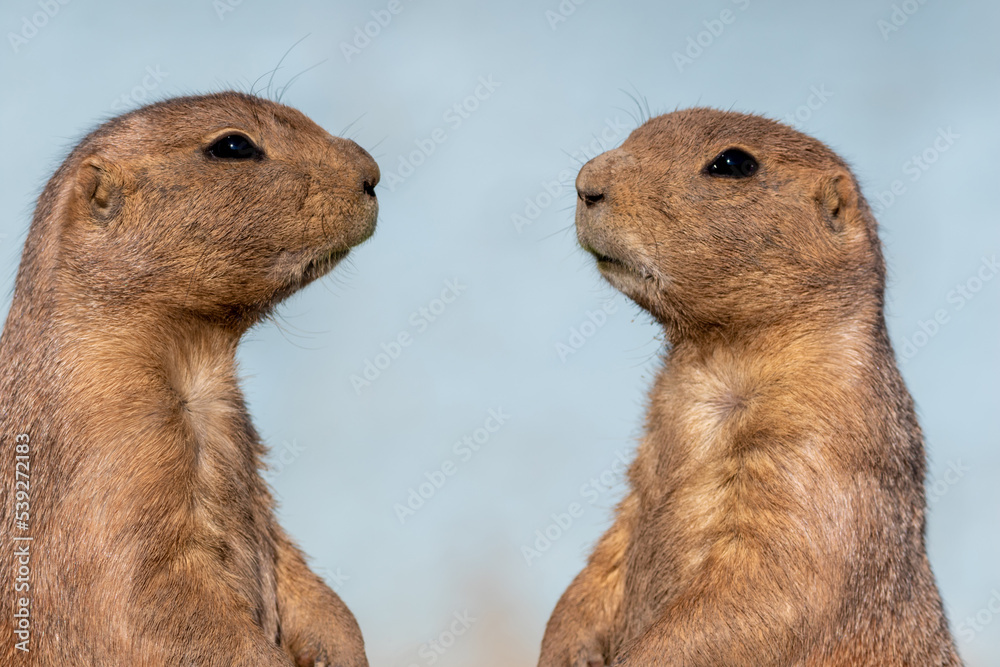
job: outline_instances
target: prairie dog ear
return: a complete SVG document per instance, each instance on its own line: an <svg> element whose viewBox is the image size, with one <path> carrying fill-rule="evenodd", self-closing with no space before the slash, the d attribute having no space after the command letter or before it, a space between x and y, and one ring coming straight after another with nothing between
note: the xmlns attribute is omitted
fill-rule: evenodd
<svg viewBox="0 0 1000 667"><path fill-rule="evenodd" d="M840 234L849 230L862 223L859 207L858 194L852 177L844 170L839 170L831 174L825 174L818 180L815 191L814 196L820 217L832 233Z"/></svg>
<svg viewBox="0 0 1000 667"><path fill-rule="evenodd" d="M117 166L98 156L94 155L86 158L80 165L77 178L77 192L80 212L100 226L104 226L116 218L120 211L124 197L125 184L122 172Z"/></svg>

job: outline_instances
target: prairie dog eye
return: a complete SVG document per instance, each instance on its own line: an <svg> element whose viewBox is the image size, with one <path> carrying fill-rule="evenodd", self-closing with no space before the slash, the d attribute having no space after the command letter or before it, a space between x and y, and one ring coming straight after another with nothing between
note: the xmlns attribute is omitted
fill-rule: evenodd
<svg viewBox="0 0 1000 667"><path fill-rule="evenodd" d="M218 139L205 150L206 154L214 158L239 160L256 159L262 159L265 154L248 138L241 134L231 134Z"/></svg>
<svg viewBox="0 0 1000 667"><path fill-rule="evenodd" d="M719 154L706 168L706 173L712 177L733 178L746 178L751 176L758 170L759 166L755 158L743 150L736 148L730 148Z"/></svg>

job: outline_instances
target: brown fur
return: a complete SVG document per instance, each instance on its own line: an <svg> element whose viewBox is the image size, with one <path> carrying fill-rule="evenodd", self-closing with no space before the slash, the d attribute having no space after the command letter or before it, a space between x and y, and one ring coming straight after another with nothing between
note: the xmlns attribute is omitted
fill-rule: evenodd
<svg viewBox="0 0 1000 667"><path fill-rule="evenodd" d="M651 393L645 435L629 473L631 489L587 565L563 595L548 624L539 665L543 667L630 666L960 666L925 550L924 449L912 402L896 367L883 316L884 267L874 219L846 165L823 144L773 121L749 115L694 108L654 118L632 133L623 146L590 160L578 175L577 231L582 246L596 255L602 275L661 322L671 345ZM748 179L709 177L704 167L731 146L747 151L759 160L760 170Z"/></svg>
<svg viewBox="0 0 1000 667"><path fill-rule="evenodd" d="M0 451L5 467L0 503L3 628L0 664L66 665L320 665L360 667L367 665L358 624L341 600L308 568L302 555L276 523L270 494L259 473L264 448L249 418L237 380L235 354L241 335L286 296L330 270L349 249L372 235L377 214L375 161L355 143L331 136L296 110L242 93L171 99L113 119L85 138L53 176L40 198L25 247L10 313L0 343ZM28 654L15 650L11 621L15 601L12 537L31 534L31 637ZM30 435L30 531L14 530L13 446L18 433ZM266 151L264 160L232 161L208 158L204 148L237 129Z"/></svg>

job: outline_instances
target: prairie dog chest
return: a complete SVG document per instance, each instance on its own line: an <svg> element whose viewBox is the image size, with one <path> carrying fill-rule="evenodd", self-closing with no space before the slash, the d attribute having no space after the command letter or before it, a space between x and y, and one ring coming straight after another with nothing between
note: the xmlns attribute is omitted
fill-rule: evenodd
<svg viewBox="0 0 1000 667"><path fill-rule="evenodd" d="M258 471L263 448L248 416L232 363L214 354L200 354L196 351L178 359L168 383L177 397L184 442L182 446L190 495L188 507L192 543L199 554L227 585L247 600L268 636L277 636L275 549L271 530L272 504L267 488Z"/></svg>
<svg viewBox="0 0 1000 667"><path fill-rule="evenodd" d="M626 595L631 609L645 609L650 616L693 580L715 544L744 516L745 508L739 503L752 502L742 485L751 481L752 471L767 466L766 457L742 446L745 434L756 430L767 393L736 365L691 364L678 369L667 367L658 379L652 391L646 433L630 474L637 504L637 529L632 531L627 557Z"/></svg>

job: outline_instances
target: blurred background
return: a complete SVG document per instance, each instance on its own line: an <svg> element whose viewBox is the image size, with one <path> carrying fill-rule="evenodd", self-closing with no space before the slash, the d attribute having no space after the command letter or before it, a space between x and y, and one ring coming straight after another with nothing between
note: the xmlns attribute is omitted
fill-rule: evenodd
<svg viewBox="0 0 1000 667"><path fill-rule="evenodd" d="M174 1L6 0L0 10L0 106L0 274L5 314L34 201L45 181L80 137L109 116L164 97L225 89L268 90L334 133L353 138L374 155L382 168L379 232L332 275L286 302L275 319L252 330L239 355L251 412L273 452L270 473L283 522L359 618L373 666L534 665L547 616L609 521L623 489L616 461L630 459L641 425L645 396L664 341L639 310L606 286L574 240L572 180L583 161L623 141L646 106L654 114L697 104L756 112L788 122L828 143L853 165L880 220L890 274L887 320L928 439L929 552L961 652L970 666L1000 662L1000 390L1000 276L996 194L1000 52L995 39L1000 4L984 1L875 0L797 4L739 0L694 3L555 0L478 3L438 0L303 1L221 0Z"/></svg>

